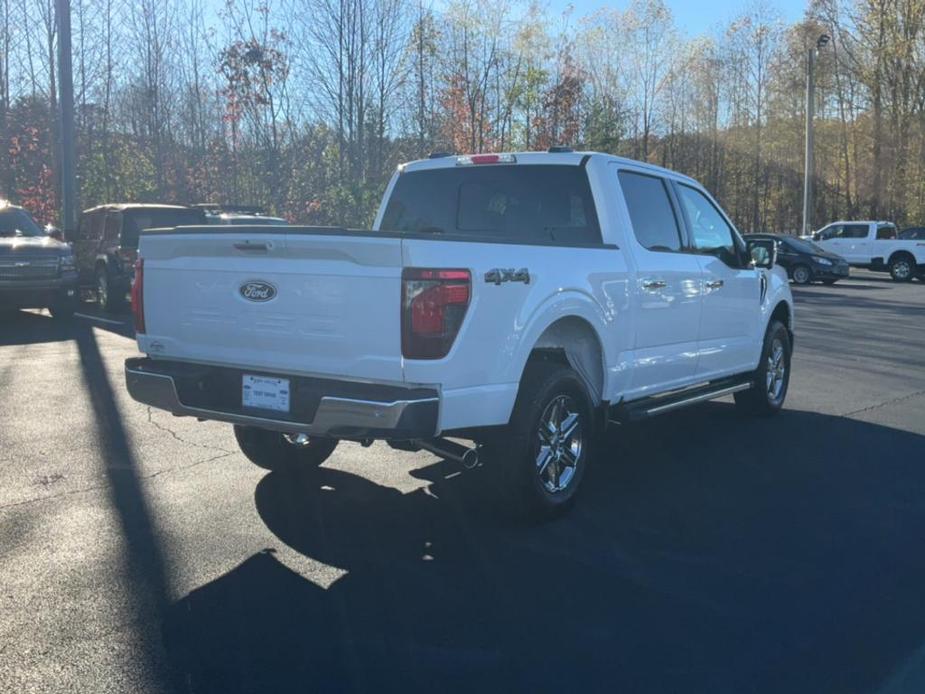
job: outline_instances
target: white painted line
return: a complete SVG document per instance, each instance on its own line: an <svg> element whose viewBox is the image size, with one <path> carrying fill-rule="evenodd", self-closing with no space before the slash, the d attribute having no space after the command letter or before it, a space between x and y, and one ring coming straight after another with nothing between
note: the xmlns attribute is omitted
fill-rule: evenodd
<svg viewBox="0 0 925 694"><path fill-rule="evenodd" d="M128 324L124 321L119 321L100 317L81 313L74 313L74 317L75 316L87 319L92 320L103 322L108 324L124 326Z"/></svg>

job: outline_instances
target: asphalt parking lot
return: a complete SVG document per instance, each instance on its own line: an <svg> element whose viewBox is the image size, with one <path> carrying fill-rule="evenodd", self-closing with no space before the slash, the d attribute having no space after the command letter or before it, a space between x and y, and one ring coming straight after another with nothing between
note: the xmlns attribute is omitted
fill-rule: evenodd
<svg viewBox="0 0 925 694"><path fill-rule="evenodd" d="M36 311L2 318L0 337L0 692L524 691L897 693L925 691L925 283L895 284L882 275L856 273L849 282L795 290L798 326L791 388L785 412L770 421L742 418L727 400L611 431L573 513L551 524L527 528L498 513L478 472L465 473L433 456L343 444L323 469L292 479L258 469L237 452L229 426L174 418L131 401L123 387L122 361L136 353L127 316L103 316L89 308L69 326Z"/></svg>

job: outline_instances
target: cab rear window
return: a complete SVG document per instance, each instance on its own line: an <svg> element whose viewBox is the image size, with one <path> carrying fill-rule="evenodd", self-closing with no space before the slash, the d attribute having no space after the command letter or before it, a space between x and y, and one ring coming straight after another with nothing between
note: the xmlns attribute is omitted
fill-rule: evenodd
<svg viewBox="0 0 925 694"><path fill-rule="evenodd" d="M379 228L389 232L442 235L528 243L548 243L568 245L601 244L601 234L588 180L584 168L572 165L519 165L515 164L448 168L404 173L398 177Z"/></svg>

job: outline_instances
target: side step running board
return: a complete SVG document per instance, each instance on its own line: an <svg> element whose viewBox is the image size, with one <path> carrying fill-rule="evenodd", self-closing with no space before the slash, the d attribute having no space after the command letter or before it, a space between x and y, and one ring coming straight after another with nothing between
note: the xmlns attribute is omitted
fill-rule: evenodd
<svg viewBox="0 0 925 694"><path fill-rule="evenodd" d="M628 403L623 403L611 408L609 420L619 422L633 421L659 415L689 406L715 399L750 389L753 385L752 381L725 381L711 384L670 395L656 396Z"/></svg>

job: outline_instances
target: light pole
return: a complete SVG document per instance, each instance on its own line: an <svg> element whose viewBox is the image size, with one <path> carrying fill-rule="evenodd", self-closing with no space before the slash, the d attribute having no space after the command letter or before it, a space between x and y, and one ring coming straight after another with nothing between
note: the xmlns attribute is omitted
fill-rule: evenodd
<svg viewBox="0 0 925 694"><path fill-rule="evenodd" d="M807 57L806 100L805 110L806 114L805 133L804 178L802 228L803 235L811 234L812 228L811 212L812 204L813 152L814 138L813 131L814 109L814 72L816 52L826 46L830 40L830 36L822 33L818 38L815 45L808 50Z"/></svg>
<svg viewBox="0 0 925 694"><path fill-rule="evenodd" d="M56 0L56 19L58 32L59 114L59 170L61 198L61 226L66 235L72 233L76 226L76 194L74 113L70 8L70 0Z"/></svg>

